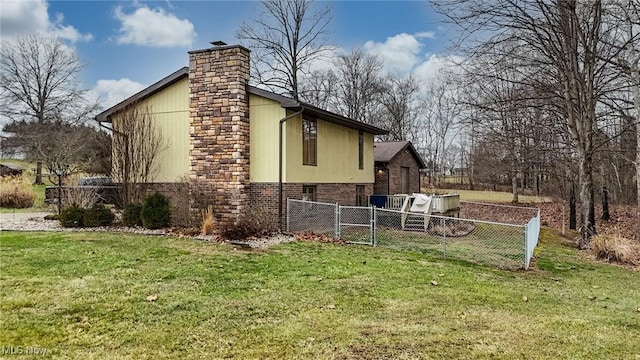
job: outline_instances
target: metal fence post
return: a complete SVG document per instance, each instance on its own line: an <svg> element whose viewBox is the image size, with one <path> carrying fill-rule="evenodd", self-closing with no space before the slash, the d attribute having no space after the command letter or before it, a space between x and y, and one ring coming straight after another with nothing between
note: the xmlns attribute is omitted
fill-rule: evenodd
<svg viewBox="0 0 640 360"><path fill-rule="evenodd" d="M340 207L338 203L335 204L334 219L334 234L336 239L340 239L341 234L340 233Z"/></svg>
<svg viewBox="0 0 640 360"><path fill-rule="evenodd" d="M446 257L446 222L444 218L442 220L441 218L443 233L443 257Z"/></svg>
<svg viewBox="0 0 640 360"><path fill-rule="evenodd" d="M371 213L371 231L370 229L371 242L372 246L376 246L376 233L377 219L377 215L376 208L373 206L370 207Z"/></svg>
<svg viewBox="0 0 640 360"><path fill-rule="evenodd" d="M291 199L287 198L286 216L286 231L289 232L290 230L290 200Z"/></svg>

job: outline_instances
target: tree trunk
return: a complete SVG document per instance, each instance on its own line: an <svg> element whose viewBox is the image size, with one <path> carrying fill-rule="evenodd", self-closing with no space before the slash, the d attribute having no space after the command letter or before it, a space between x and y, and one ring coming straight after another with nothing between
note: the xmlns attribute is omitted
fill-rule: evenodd
<svg viewBox="0 0 640 360"><path fill-rule="evenodd" d="M609 205L609 191L606 186L604 186L602 192L602 211L603 211L601 219L606 221L610 220Z"/></svg>
<svg viewBox="0 0 640 360"><path fill-rule="evenodd" d="M636 177L636 225L635 236L636 240L640 242L640 54L636 60L635 71L636 69L634 98L636 117L636 159L635 163Z"/></svg>
<svg viewBox="0 0 640 360"><path fill-rule="evenodd" d="M518 191L518 185L517 176L515 172L512 175L512 180L511 178L513 196L512 203L516 204L519 202Z"/></svg>
<svg viewBox="0 0 640 360"><path fill-rule="evenodd" d="M35 184L37 185L41 185L44 184L42 176L42 161L37 161L36 168Z"/></svg>
<svg viewBox="0 0 640 360"><path fill-rule="evenodd" d="M579 183L580 189L579 193L581 222L580 233L579 248L584 250L589 248L592 236L596 234L594 207L592 167L592 162L589 156L585 154L581 154L579 164Z"/></svg>
<svg viewBox="0 0 640 360"><path fill-rule="evenodd" d="M570 207L569 212L569 229L571 230L575 230L576 228L577 221L576 216L576 203L575 190L575 186L576 185L572 184L570 192L569 207Z"/></svg>

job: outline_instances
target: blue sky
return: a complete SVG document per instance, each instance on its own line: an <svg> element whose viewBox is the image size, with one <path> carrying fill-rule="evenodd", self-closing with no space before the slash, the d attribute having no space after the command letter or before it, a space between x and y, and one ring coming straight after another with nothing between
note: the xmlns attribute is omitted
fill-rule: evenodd
<svg viewBox="0 0 640 360"><path fill-rule="evenodd" d="M259 1L82 1L2 0L0 4L1 37L5 39L24 33L37 31L60 36L87 66L81 75L84 85L103 100L103 106L107 107L142 89L187 64L187 51L209 47L209 41L222 40L230 44L238 43L235 35L239 25L257 18L262 10ZM330 25L329 43L337 48L337 53L360 46L370 53L378 55L384 62L386 71L406 74L411 73L423 82L434 76L444 63L448 32L438 21L438 17L426 1L321 1L315 5L330 6L333 18Z"/></svg>

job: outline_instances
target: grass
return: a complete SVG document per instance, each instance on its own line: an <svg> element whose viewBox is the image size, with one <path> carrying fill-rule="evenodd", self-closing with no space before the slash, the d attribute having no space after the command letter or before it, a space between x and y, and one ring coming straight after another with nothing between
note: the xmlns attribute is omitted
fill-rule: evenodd
<svg viewBox="0 0 640 360"><path fill-rule="evenodd" d="M452 193L456 193L460 194L460 200L464 201L479 202L485 202L506 203L511 202L513 198L513 194L508 192L488 191L467 190L451 189L437 189L433 190L429 189L430 193L434 191L441 194ZM526 195L519 195L519 202L524 203L534 203L551 202L553 201L550 197L545 197Z"/></svg>
<svg viewBox="0 0 640 360"><path fill-rule="evenodd" d="M44 185L32 185L32 188L36 196L33 206L30 208L17 209L5 208L0 208L0 213L14 213L36 212L47 211L49 207L45 203L45 187L55 185L50 182L48 176L44 175L43 177ZM32 183L35 178L34 171L35 171L36 163L23 160L11 159L2 159L0 162L16 165L24 169L23 176L27 177Z"/></svg>
<svg viewBox="0 0 640 360"><path fill-rule="evenodd" d="M602 263L594 263L561 244L555 236L545 231L537 251L539 271L513 272L432 257L423 254L370 247L298 242L280 245L267 250L241 251L227 246L185 239L101 233L2 233L0 279L0 343L6 346L33 346L46 349L52 357L108 359L291 358L347 359L402 358L593 359L637 359L640 355L640 277L637 272ZM147 301L149 295L157 295L157 301Z"/></svg>
<svg viewBox="0 0 640 360"><path fill-rule="evenodd" d="M37 212L48 211L49 209L48 205L45 202L45 188L50 185L37 185L33 184L32 188L35 194L35 198L33 206L29 208L22 208L18 209L8 208L0 208L0 213L22 213Z"/></svg>

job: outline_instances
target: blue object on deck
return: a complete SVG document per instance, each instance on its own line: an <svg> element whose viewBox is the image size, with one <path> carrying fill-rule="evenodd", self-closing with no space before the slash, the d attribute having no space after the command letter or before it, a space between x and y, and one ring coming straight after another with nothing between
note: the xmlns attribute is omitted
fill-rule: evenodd
<svg viewBox="0 0 640 360"><path fill-rule="evenodd" d="M371 195L370 198L370 205L372 205L380 208L384 208L387 200L387 195Z"/></svg>

